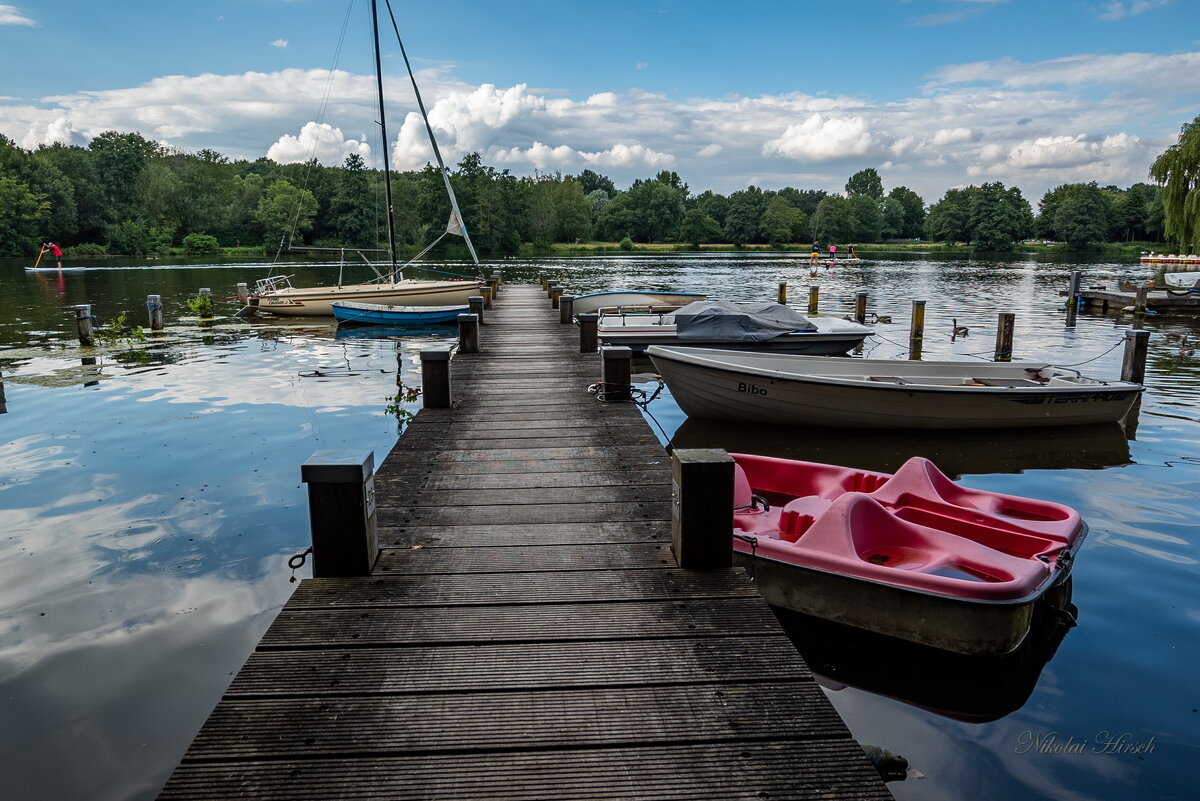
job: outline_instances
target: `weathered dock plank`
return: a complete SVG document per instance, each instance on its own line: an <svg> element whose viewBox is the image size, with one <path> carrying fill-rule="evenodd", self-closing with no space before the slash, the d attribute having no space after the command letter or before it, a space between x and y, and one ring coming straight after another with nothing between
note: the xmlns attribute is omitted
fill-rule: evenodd
<svg viewBox="0 0 1200 801"><path fill-rule="evenodd" d="M599 356L578 353L578 330L560 322L539 287L505 285L480 330L480 354L458 355L451 361L452 409L421 410L375 473L379 556L370 577L305 579L236 676L161 794L162 799L370 799L604 801L627 799L889 799L889 793L744 572L681 570L672 554L670 460L633 404L600 404L586 388L599 380Z"/></svg>

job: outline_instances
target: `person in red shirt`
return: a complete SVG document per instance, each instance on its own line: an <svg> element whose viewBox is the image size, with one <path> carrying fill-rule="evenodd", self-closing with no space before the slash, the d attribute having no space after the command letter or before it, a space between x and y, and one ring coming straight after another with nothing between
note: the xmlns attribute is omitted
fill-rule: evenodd
<svg viewBox="0 0 1200 801"><path fill-rule="evenodd" d="M58 268L62 268L61 260L62 256L62 251L58 245L52 242L48 242L43 245L42 251L43 253L49 250L55 258Z"/></svg>

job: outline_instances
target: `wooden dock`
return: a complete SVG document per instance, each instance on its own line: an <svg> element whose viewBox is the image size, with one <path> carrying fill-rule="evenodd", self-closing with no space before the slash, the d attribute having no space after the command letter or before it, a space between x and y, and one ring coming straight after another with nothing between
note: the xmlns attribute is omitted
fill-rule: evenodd
<svg viewBox="0 0 1200 801"><path fill-rule="evenodd" d="M1166 313L1175 312L1193 313L1200 309L1200 293L1172 293L1161 287L1147 293L1147 309ZM1104 312L1132 309L1136 303L1136 292L1102 289L1086 289L1079 293L1089 307L1098 307Z"/></svg>
<svg viewBox="0 0 1200 801"><path fill-rule="evenodd" d="M381 556L371 577L304 580L232 683L159 796L163 799L672 799L887 799L891 796L743 570L691 571L676 568L671 548L670 460L633 404L597 402L586 389L599 378L599 356L579 353L577 328L561 324L540 287L505 285L481 331L479 355L458 355L451 364L455 409L421 410L375 475Z"/></svg>

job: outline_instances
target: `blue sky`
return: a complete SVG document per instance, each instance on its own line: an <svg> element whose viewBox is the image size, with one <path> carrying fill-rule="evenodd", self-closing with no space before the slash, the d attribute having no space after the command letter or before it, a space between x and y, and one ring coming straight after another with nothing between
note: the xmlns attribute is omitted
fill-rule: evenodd
<svg viewBox="0 0 1200 801"><path fill-rule="evenodd" d="M517 172L596 169L622 185L664 169L676 169L694 190L793 186L839 190L852 172L875 166L887 187L905 184L933 201L951 186L998 180L1019 186L1033 200L1058 183L1083 179L1122 185L1145 179L1148 165L1200 111L1200 3L1195 0L869 0L862 2L656 0L491 2L460 0L420 3L392 0L440 142L449 159L479 149L488 163ZM0 132L27 148L54 141L84 144L103 130L132 130L185 151L209 147L233 157L296 160L314 156L332 165L354 151L377 165L380 149L371 96L367 0L236 0L195 2L18 0L0 4ZM393 153L400 168L418 167L431 157L395 47L385 43ZM350 22L332 83L328 77L346 15Z"/></svg>

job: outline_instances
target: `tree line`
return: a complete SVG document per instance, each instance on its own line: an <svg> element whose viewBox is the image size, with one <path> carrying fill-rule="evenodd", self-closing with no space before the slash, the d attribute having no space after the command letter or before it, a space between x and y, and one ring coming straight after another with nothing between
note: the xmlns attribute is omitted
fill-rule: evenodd
<svg viewBox="0 0 1200 801"><path fill-rule="evenodd" d="M1074 249L1118 241L1191 242L1200 218L1200 116L1151 169L1157 184L1137 183L1125 189L1088 183L1063 184L1044 193L1036 214L1019 189L995 182L950 189L932 206L910 188L898 185L885 193L881 177L873 167L852 174L841 193L789 187L770 191L753 186L725 195L706 190L695 195L675 171L662 171L619 191L612 180L587 168L575 176L558 173L520 177L484 164L478 152L465 156L450 177L477 250L492 256L514 255L522 245L590 241L734 245L869 242L922 239L966 244L977 250L1004 251L1031 237L1065 242ZM337 168L316 163L280 164L265 158L233 161L212 149L189 153L152 142L138 134L109 131L96 136L87 147L54 144L27 151L0 134L0 255L32 255L45 240L72 248L75 255L153 253L181 247L199 254L237 245L275 249L293 244L378 248L387 243L383 175L352 154ZM428 165L422 170L392 173L397 241L406 248L420 249L444 232L450 209L439 171Z"/></svg>

